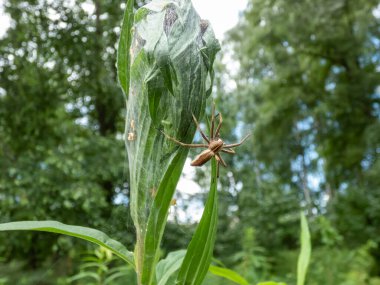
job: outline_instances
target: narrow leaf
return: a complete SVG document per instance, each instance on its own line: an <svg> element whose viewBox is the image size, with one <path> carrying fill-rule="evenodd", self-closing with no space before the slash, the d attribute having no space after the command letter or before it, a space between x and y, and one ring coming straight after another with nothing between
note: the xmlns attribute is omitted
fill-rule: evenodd
<svg viewBox="0 0 380 285"><path fill-rule="evenodd" d="M234 271L226 268L215 266L210 266L209 268L209 272L217 276L222 277L229 280L234 282L240 285L249 285L248 281L244 279L244 278Z"/></svg>
<svg viewBox="0 0 380 285"><path fill-rule="evenodd" d="M153 265L158 257L158 251L161 239L169 211L170 203L178 181L182 172L183 165L185 161L188 151L185 149L181 149L172 161L162 180L153 204L153 210L149 216L148 225L148 233L145 239L145 244L146 252L152 253L154 255L146 255L144 261L144 267L148 268ZM148 272L143 275L144 278L153 278Z"/></svg>
<svg viewBox="0 0 380 285"><path fill-rule="evenodd" d="M173 281L173 276L175 277L174 273L179 269L185 256L186 252L185 250L180 250L178 251L172 252L168 254L168 255L165 259L160 261L157 265L156 273L156 277L158 284L156 285L169 285L174 284L175 278Z"/></svg>
<svg viewBox="0 0 380 285"><path fill-rule="evenodd" d="M128 268L124 268L119 268L119 272L116 272L109 276L104 280L103 285L111 284L111 285L117 283L114 281L122 277L127 277L131 276L131 272L128 271Z"/></svg>
<svg viewBox="0 0 380 285"><path fill-rule="evenodd" d="M131 265L134 266L133 254L126 249L121 243L108 237L105 233L95 229L85 227L68 225L59 222L53 221L22 221L18 222L13 222L0 224L0 231L15 231L19 230L38 231L57 233L75 237L91 242L104 247L108 249Z"/></svg>
<svg viewBox="0 0 380 285"><path fill-rule="evenodd" d="M213 157L212 162L212 170L210 191L201 220L191 241L188 247L188 249L180 270L177 280L177 284L190 285L200 285L204 279L210 265L215 241L217 225L218 208L217 193L217 170L216 161Z"/></svg>
<svg viewBox="0 0 380 285"><path fill-rule="evenodd" d="M304 285L305 280L311 254L311 245L310 234L307 221L305 216L302 212L301 215L301 234L300 238L301 242L301 251L298 259L297 274L297 285Z"/></svg>
<svg viewBox="0 0 380 285"><path fill-rule="evenodd" d="M101 278L100 278L99 274L98 274L94 272L81 272L77 274L76 275L69 278L68 279L67 281L70 283L74 283L74 281L76 281L84 279L94 279L94 282L99 282ZM88 283L88 280L87 281Z"/></svg>
<svg viewBox="0 0 380 285"><path fill-rule="evenodd" d="M268 281L270 282L261 282L256 284L259 285L286 285L286 283L281 283L283 282L277 283L279 282Z"/></svg>
<svg viewBox="0 0 380 285"><path fill-rule="evenodd" d="M117 60L118 79L124 93L127 98L129 91L130 71L130 49L132 36L131 35L131 29L133 25L133 12L134 0L128 0L125 11L118 45Z"/></svg>

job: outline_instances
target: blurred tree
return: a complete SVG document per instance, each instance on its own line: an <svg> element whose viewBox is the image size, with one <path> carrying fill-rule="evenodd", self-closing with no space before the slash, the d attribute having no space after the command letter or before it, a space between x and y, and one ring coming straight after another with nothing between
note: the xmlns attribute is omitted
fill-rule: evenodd
<svg viewBox="0 0 380 285"><path fill-rule="evenodd" d="M237 270L252 284L259 280L267 280L268 276L269 263L267 258L265 255L265 249L256 245L256 241L255 240L256 236L255 229L248 227L244 231L242 238L242 248L243 250L235 254L234 257L239 263Z"/></svg>
<svg viewBox="0 0 380 285"><path fill-rule="evenodd" d="M116 199L125 201L129 191L125 182L125 154L122 136L124 125L123 114L124 100L116 78L116 47L125 1L96 0L92 1L49 1L45 0L33 1L11 0L6 2L4 8L12 20L10 28L0 42L0 214L2 222L13 220L52 219L71 224L102 227L110 234L124 230L128 219L127 211L112 208ZM17 235L12 233L12 240L1 235L1 254L9 258L28 253L29 266L36 267L51 249L56 239L54 235L42 237L38 234ZM122 240L132 242L130 237L123 235ZM136 7L142 5L144 1L136 1Z"/></svg>
<svg viewBox="0 0 380 285"><path fill-rule="evenodd" d="M350 199L354 204L364 200L371 218L362 212L362 206L355 207L359 216L356 226L362 229L368 226L368 234L362 240L374 235L380 236L380 232L371 230L377 226L374 221L380 219L378 208L379 196L380 116L380 22L378 0L331 0L315 1L251 0L239 24L229 35L239 66L236 78L238 87L235 99L245 117L244 121L252 122L253 140L251 147L251 164L245 171L251 173L251 182L245 182L242 194L245 190L245 185L253 185L257 195L261 195L260 183L269 184L274 194L272 181L276 181L280 197L271 197L271 203L284 205L281 197L292 192L300 198L300 206L306 205L310 213L326 212L326 201L334 201L330 210L347 209L336 222L340 224L343 218L350 220L350 209L346 207L348 189L356 188L361 199ZM345 229L339 230L343 235L349 227L346 222ZM377 202L368 203L370 199Z"/></svg>
<svg viewBox="0 0 380 285"><path fill-rule="evenodd" d="M312 190L322 190L329 196L344 188L347 183L363 184L363 173L372 167L379 156L380 138L380 97L379 90L380 74L378 68L380 61L379 46L380 28L380 19L375 12L378 7L378 0L326 0L317 2L309 0L293 1L250 0L249 6L240 23L230 34L239 63L238 84L240 92L241 108L245 114L246 120L254 122L254 146L253 151L257 157L268 169L281 176L285 181L297 183L304 194L304 200L310 204L313 196ZM320 183L320 189L314 185L313 180ZM322 177L317 176L322 172Z"/></svg>

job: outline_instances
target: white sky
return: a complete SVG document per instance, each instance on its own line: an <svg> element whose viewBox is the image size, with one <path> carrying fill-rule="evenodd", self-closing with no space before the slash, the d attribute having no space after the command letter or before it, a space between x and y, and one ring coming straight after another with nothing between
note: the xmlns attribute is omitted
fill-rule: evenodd
<svg viewBox="0 0 380 285"><path fill-rule="evenodd" d="M248 0L193 0L193 4L202 19L210 20L216 36L219 40L223 39L223 34L237 24L239 18L239 14L246 6ZM201 192L199 185L194 182L195 170L194 168L190 166L190 159L188 159L184 168L183 176L181 178L177 187L181 194L185 196L192 194ZM182 211L179 207L174 211L176 215L179 215L178 219L183 220L191 216L194 221L196 221L200 219L202 212L202 205L194 204L190 205L186 212ZM5 3L4 0L0 0L0 38L4 35L10 24L10 20L8 16L4 14L2 7ZM185 201L178 201L178 205L182 204Z"/></svg>
<svg viewBox="0 0 380 285"><path fill-rule="evenodd" d="M0 36L1 38L9 27L10 23L10 20L8 16L3 13L3 8L2 8L4 4L4 0L0 0Z"/></svg>
<svg viewBox="0 0 380 285"><path fill-rule="evenodd" d="M210 21L211 23L217 38L222 39L224 33L235 26L237 23L240 11L244 10L247 4L248 0L192 0L194 6L197 11L202 18Z"/></svg>
<svg viewBox="0 0 380 285"><path fill-rule="evenodd" d="M222 39L223 35L226 31L230 29L236 24L238 20L239 12L245 8L247 4L247 0L193 0L193 4L196 9L202 18L210 21L212 25L216 35L218 39ZM9 26L9 17L3 13L3 9L1 8L4 4L6 0L0 0L0 37L4 35Z"/></svg>

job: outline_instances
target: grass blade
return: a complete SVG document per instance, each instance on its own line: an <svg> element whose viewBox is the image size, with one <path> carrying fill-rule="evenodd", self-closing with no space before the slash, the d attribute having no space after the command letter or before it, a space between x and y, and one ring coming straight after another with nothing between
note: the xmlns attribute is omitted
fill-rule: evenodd
<svg viewBox="0 0 380 285"><path fill-rule="evenodd" d="M277 283L279 282L268 281L270 282L261 282L256 284L259 285L286 285L286 283L281 283L283 282Z"/></svg>
<svg viewBox="0 0 380 285"><path fill-rule="evenodd" d="M126 97L128 97L129 90L130 72L130 49L132 37L131 33L131 29L133 25L133 12L134 0L128 0L122 24L120 37L118 45L117 57L117 61L118 79L122 89Z"/></svg>
<svg viewBox="0 0 380 285"><path fill-rule="evenodd" d="M177 280L177 284L190 285L200 285L205 277L208 269L210 265L215 241L217 225L218 210L217 191L217 170L216 161L213 157L212 162L212 170L210 191L201 220L190 243L185 257L179 272Z"/></svg>
<svg viewBox="0 0 380 285"><path fill-rule="evenodd" d="M222 277L231 281L235 282L236 284L243 285L249 285L248 281L244 279L244 278L234 271L226 268L215 266L210 266L209 268L209 272L217 276Z"/></svg>
<svg viewBox="0 0 380 285"><path fill-rule="evenodd" d="M146 250L145 253L153 253L144 257L144 267L148 268L154 265L157 260L159 252L159 247L169 211L168 210L170 206L172 196L173 196L178 181L182 172L182 169L187 156L188 150L186 149L180 149L176 156L172 161L162 180L158 189L156 197L153 204L152 211L149 217L148 224L148 233L146 236L144 245ZM151 282L152 278L150 272L146 271L143 275L143 281L147 282Z"/></svg>
<svg viewBox="0 0 380 285"><path fill-rule="evenodd" d="M301 243L301 249L300 254L298 259L297 272L297 285L304 285L305 280L311 254L311 245L310 234L306 217L302 212L301 214L301 235L300 239Z"/></svg>
<svg viewBox="0 0 380 285"><path fill-rule="evenodd" d="M134 266L133 253L129 252L121 243L108 237L105 233L94 229L85 227L68 225L59 222L53 221L20 221L18 222L13 222L0 224L0 231L26 231L24 230L33 231L38 231L56 233L71 236L85 240L96 244L104 247L112 251L116 255L128 263Z"/></svg>

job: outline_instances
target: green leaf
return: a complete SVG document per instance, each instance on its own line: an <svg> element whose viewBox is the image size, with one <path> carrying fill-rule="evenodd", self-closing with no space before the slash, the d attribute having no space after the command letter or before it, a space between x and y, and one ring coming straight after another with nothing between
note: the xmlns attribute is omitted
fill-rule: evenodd
<svg viewBox="0 0 380 285"><path fill-rule="evenodd" d="M133 12L134 0L128 0L124 15L119 42L118 44L117 61L118 79L124 93L127 98L129 93L130 73L130 49L132 37L131 33L131 29L133 25Z"/></svg>
<svg viewBox="0 0 380 285"><path fill-rule="evenodd" d="M101 280L101 278L97 273L93 272L79 272L79 273L67 279L69 280L66 280L70 283L74 283L76 281L84 279L94 279L95 282L100 282Z"/></svg>
<svg viewBox="0 0 380 285"><path fill-rule="evenodd" d="M244 279L244 278L234 271L226 268L215 266L210 266L209 268L209 272L217 276L219 276L232 281L238 284L243 285L249 285L248 281Z"/></svg>
<svg viewBox="0 0 380 285"><path fill-rule="evenodd" d="M88 262L80 266L81 270L86 270L84 269L92 268L104 271L104 272L107 271L107 266L105 264L99 263L99 261L97 262Z"/></svg>
<svg viewBox="0 0 380 285"><path fill-rule="evenodd" d="M268 281L270 282L265 282L257 283L257 285L286 285L286 283L281 283L283 282L277 283L279 282Z"/></svg>
<svg viewBox="0 0 380 285"><path fill-rule="evenodd" d="M137 241L135 252L135 260L140 284L148 285L154 282L156 265L159 259L159 249L169 210L171 200L173 196L188 152L187 148L181 147L166 138L163 132L185 143L190 143L194 136L196 128L192 118L192 114L199 119L203 114L211 85L213 62L216 53L220 48L209 25L202 21L189 1L167 1L155 0L136 11L131 46L130 84L126 119L127 149L129 162L131 193L131 215L136 229Z"/></svg>
<svg viewBox="0 0 380 285"><path fill-rule="evenodd" d="M134 266L134 261L133 254L130 252L119 242L110 238L104 233L98 230L85 227L68 225L59 222L53 221L21 221L19 222L13 222L0 224L0 231L15 231L19 230L38 231L57 233L75 237L91 242L104 247L108 249L113 252L113 253L133 266Z"/></svg>
<svg viewBox="0 0 380 285"><path fill-rule="evenodd" d="M210 191L201 220L191 241L188 247L188 249L180 270L177 280L177 284L190 285L197 285L201 284L206 275L208 269L210 265L216 236L218 211L217 188L217 167L215 157L212 160L212 167Z"/></svg>
<svg viewBox="0 0 380 285"><path fill-rule="evenodd" d="M176 188L177 183L181 174L182 170L187 154L187 149L181 149L177 154L173 160L165 174L164 178L162 180L153 204L153 210L149 216L148 225L148 233L145 239L145 245L146 253L154 253L154 255L146 255L144 261L144 267L147 268L153 266L158 256L158 251L161 238L163 234L165 224L168 216L171 199ZM142 277L151 278L149 272L144 272Z"/></svg>
<svg viewBox="0 0 380 285"><path fill-rule="evenodd" d="M311 245L310 234L307 221L305 216L302 212L301 215L301 234L300 238L301 242L301 251L298 259L297 274L297 285L304 285L305 280L311 254Z"/></svg>
<svg viewBox="0 0 380 285"><path fill-rule="evenodd" d="M156 273L156 277L158 284L156 285L165 285L174 284L175 278L175 277L174 273L177 272L181 265L183 260L186 253L186 250L180 250L178 251L172 252L168 254L168 255L165 259L160 261L157 265Z"/></svg>
<svg viewBox="0 0 380 285"><path fill-rule="evenodd" d="M123 268L121 267L117 269L120 271L113 273L104 280L104 285L111 284L111 285L117 283L114 281L122 277L126 277L130 276L131 273L127 270L129 269L124 266ZM111 272L110 270L109 273Z"/></svg>

